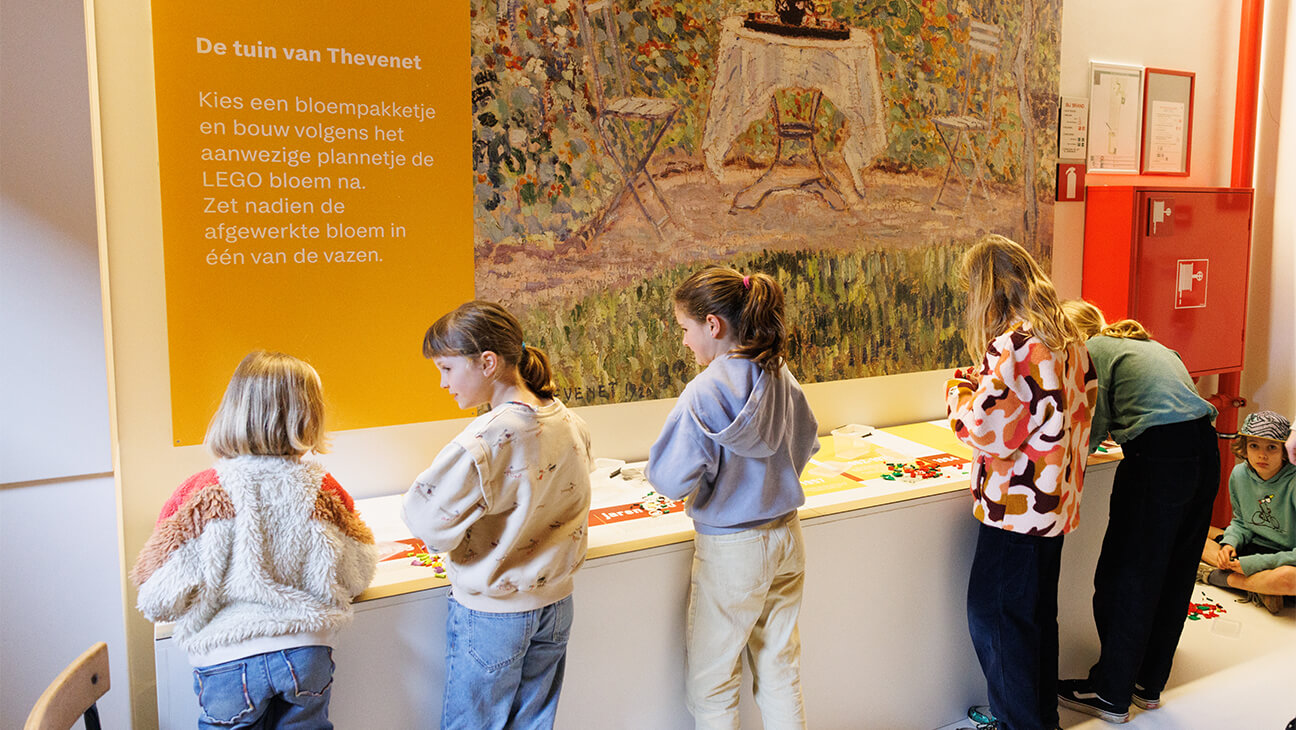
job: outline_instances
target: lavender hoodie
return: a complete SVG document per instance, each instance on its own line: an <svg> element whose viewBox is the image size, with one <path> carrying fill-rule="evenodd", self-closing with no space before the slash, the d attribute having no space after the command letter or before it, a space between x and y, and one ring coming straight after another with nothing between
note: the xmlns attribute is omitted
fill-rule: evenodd
<svg viewBox="0 0 1296 730"><path fill-rule="evenodd" d="M725 354L710 363L684 390L650 451L647 478L658 492L673 499L688 498L687 511L700 534L731 533L770 522L793 512L806 501L798 476L818 447L817 422L807 403L803 391L786 366L772 377L751 361Z"/></svg>

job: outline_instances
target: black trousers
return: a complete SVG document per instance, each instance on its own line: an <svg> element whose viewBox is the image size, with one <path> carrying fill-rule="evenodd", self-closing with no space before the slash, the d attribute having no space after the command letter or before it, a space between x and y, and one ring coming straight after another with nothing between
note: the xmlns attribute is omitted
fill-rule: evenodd
<svg viewBox="0 0 1296 730"><path fill-rule="evenodd" d="M987 682L989 703L1001 730L1052 730L1058 726L1057 691L1058 652L1057 595L1063 537L1035 537L983 525L979 526L968 590L967 611L972 642Z"/></svg>
<svg viewBox="0 0 1296 730"><path fill-rule="evenodd" d="M1219 482L1220 467L1216 433L1205 416L1198 420L1154 427L1123 445L1124 457L1115 474L1108 526L1095 572L1093 610L1101 647L1100 659L1090 670L1089 679L1101 698L1118 706L1128 706L1135 682L1151 693L1159 693L1165 686L1185 620Z"/></svg>

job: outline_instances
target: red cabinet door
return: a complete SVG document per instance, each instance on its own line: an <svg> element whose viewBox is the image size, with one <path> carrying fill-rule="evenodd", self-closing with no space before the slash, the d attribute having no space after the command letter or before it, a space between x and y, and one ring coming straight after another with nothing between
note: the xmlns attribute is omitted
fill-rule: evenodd
<svg viewBox="0 0 1296 730"><path fill-rule="evenodd" d="M1131 315L1143 323L1157 340L1178 352L1193 375L1241 369L1243 360L1252 192L1231 190L1209 191L1168 189L1136 191L1134 235L1137 241L1133 263L1135 271L1131 279Z"/></svg>

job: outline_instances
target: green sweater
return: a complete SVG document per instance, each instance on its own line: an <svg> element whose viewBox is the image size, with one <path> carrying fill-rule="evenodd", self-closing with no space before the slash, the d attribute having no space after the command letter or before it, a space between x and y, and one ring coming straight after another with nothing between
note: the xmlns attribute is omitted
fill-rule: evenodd
<svg viewBox="0 0 1296 730"><path fill-rule="evenodd" d="M1239 560L1244 573L1250 575L1258 571L1271 569L1284 565L1296 565L1296 466L1287 463L1269 480L1263 482L1249 464L1243 462L1234 467L1229 480L1229 490L1233 513L1232 521L1222 536L1222 542L1238 548L1248 544L1269 551L1265 554L1242 556Z"/></svg>
<svg viewBox="0 0 1296 730"><path fill-rule="evenodd" d="M1093 417L1089 448L1091 454L1109 433L1117 443L1123 444L1138 436L1150 427L1192 421L1208 414L1213 420L1217 413L1216 409L1199 395L1178 353L1154 341L1104 336L1095 336L1086 343L1098 375L1099 395Z"/></svg>

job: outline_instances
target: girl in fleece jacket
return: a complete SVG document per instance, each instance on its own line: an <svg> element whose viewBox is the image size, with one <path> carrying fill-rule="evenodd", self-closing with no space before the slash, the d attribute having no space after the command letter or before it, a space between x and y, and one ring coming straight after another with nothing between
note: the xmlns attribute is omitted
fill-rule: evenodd
<svg viewBox="0 0 1296 730"><path fill-rule="evenodd" d="M372 580L377 560L371 532L356 513L351 496L318 464L301 459L308 452L325 451L324 409L320 377L307 363L287 355L261 351L248 354L236 369L207 432L206 444L217 458L215 466L186 480L166 503L130 575L138 587L138 608L150 621L175 621L174 640L189 653L200 710L199 728L331 728L328 713L333 667L330 648L334 631L352 618L350 603Z"/></svg>
<svg viewBox="0 0 1296 730"><path fill-rule="evenodd" d="M1060 308L1052 282L1024 248L1002 236L989 234L966 253L962 268L968 292L964 341L979 366L965 374L957 371L947 385L947 404L952 430L974 453L970 484L974 500L973 515L979 522L968 590L967 609L971 639L986 678L991 712L1002 730L1051 730L1058 726L1057 693L1058 651L1057 596L1063 536L1077 526L1087 447L1097 392L1096 375L1081 334Z"/></svg>
<svg viewBox="0 0 1296 730"><path fill-rule="evenodd" d="M403 497L403 520L431 551L448 553L447 567L452 588L446 623L445 683L441 727L458 730L553 727L565 666L567 643L573 620L573 576L585 560L590 499L590 437L584 422L557 400L548 359L541 350L525 345L518 320L497 304L473 300L442 317L427 330L422 350L441 372L441 383L465 410L489 403L490 411L474 419L450 444L446 445Z"/></svg>
<svg viewBox="0 0 1296 730"><path fill-rule="evenodd" d="M742 653L747 653L764 726L768 730L806 727L799 668L800 648L798 625L805 571L804 545L797 510L806 500L798 476L818 447L817 423L798 384L784 363L785 334L782 291L777 282L766 274L743 275L731 268L709 267L692 275L674 293L675 316L685 345L705 369L686 386L650 453L647 477L657 491L674 499L685 498L696 532L686 631L686 699L697 728L737 728Z"/></svg>

